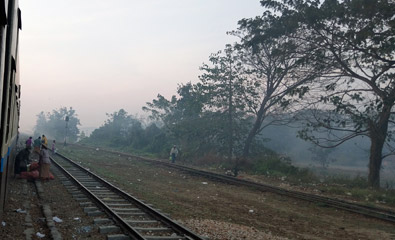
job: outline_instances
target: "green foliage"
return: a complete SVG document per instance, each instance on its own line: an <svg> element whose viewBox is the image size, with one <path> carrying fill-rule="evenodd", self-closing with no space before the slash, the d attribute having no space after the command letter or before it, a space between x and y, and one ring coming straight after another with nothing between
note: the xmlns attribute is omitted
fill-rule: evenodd
<svg viewBox="0 0 395 240"><path fill-rule="evenodd" d="M363 189L364 188L368 188L368 182L366 178L367 177L357 176L353 177L341 176L330 176L325 178L325 182L331 184L341 186L343 186L347 188L359 188Z"/></svg>
<svg viewBox="0 0 395 240"><path fill-rule="evenodd" d="M210 64L205 64L200 68L203 72L200 77L201 83L201 88L206 100L203 104L206 110L205 115L212 116L214 121L221 122L220 126L212 129L211 133L215 134L216 141L219 145L218 152L227 156L229 161L234 156L240 155L242 141L246 134L248 123L246 120L246 115L249 103L254 92L246 78L245 73L246 69L241 60L241 51L229 45L228 44L224 50L210 56Z"/></svg>
<svg viewBox="0 0 395 240"><path fill-rule="evenodd" d="M79 137L79 141L84 141L87 137L84 131L81 131L81 133Z"/></svg>
<svg viewBox="0 0 395 240"><path fill-rule="evenodd" d="M328 167L331 162L335 162L337 160L331 157L331 156L334 150L334 148L323 148L316 146L313 147L309 148L309 151L311 151L313 155L313 156L312 160L320 163L321 167L325 169Z"/></svg>
<svg viewBox="0 0 395 240"><path fill-rule="evenodd" d="M182 156L186 158L194 158L199 157L213 150L221 154L226 154L229 132L228 123L225 119L222 111L209 111L204 109L208 108L208 104L213 96L207 93L208 90L200 84L193 85L189 83L185 85L180 85L177 92L179 97L173 96L169 101L160 95L142 109L150 113L152 119L160 121L164 125L163 129L168 139L172 141L168 146L168 150L172 144L177 144L182 152ZM233 120L234 124L237 124L237 120ZM235 129L233 136L237 133ZM243 129L239 127L237 130Z"/></svg>
<svg viewBox="0 0 395 240"><path fill-rule="evenodd" d="M285 124L290 120L275 116L281 115L284 116L284 111L291 111L296 101L285 97L288 95L296 95L302 97L310 89L302 84L309 83L317 77L320 73L317 69L318 65L306 65L303 60L301 52L295 50L303 47L297 39L290 38L287 36L269 31L279 31L282 29L274 29L276 16L266 13L261 17L257 17L252 19L244 19L240 21L238 31L231 32L240 38L240 42L235 45L242 53L241 55L242 63L245 69L244 73L247 79L253 83L254 88L254 92L249 99L251 111L254 115L254 122L245 141L243 152L243 156L247 157L251 152L250 148L257 135L259 135L267 125L262 124L268 116L275 121L268 124Z"/></svg>
<svg viewBox="0 0 395 240"><path fill-rule="evenodd" d="M250 171L256 174L261 174L269 176L278 177L286 177L289 181L294 182L301 182L308 183L317 181L316 176L310 171L308 169L295 167L291 163L291 159L287 157L278 154L272 151L267 149L265 154L263 154L259 157L253 159L253 163L250 168L244 170Z"/></svg>
<svg viewBox="0 0 395 240"><path fill-rule="evenodd" d="M322 192L324 192L343 196L347 196L364 201L369 205L373 206L375 205L371 203L383 202L391 204L395 204L395 190L378 190L370 188L368 181L366 177L357 176L352 178L348 177L334 176L325 178L325 184L318 187Z"/></svg>
<svg viewBox="0 0 395 240"><path fill-rule="evenodd" d="M137 120L128 115L126 111L122 109L118 111L111 114L107 114L108 118L104 124L104 125L93 131L89 139L96 141L96 142L111 143L112 146L127 146L133 142L133 138L137 138L140 134L141 129L142 131L141 123Z"/></svg>
<svg viewBox="0 0 395 240"><path fill-rule="evenodd" d="M50 113L45 114L44 112L38 113L37 118L34 135L39 136L43 134L52 139L55 139L59 141L63 141L67 133L68 141L74 142L78 139L79 131L80 133L78 126L80 125L80 121L77 114L76 114L74 109L71 106L69 109L65 107L61 107L60 109L55 109ZM68 116L68 122L66 122L66 116ZM67 125L67 131L65 130Z"/></svg>
<svg viewBox="0 0 395 240"><path fill-rule="evenodd" d="M381 162L383 157L394 152L391 145L394 128L393 122L395 99L395 75L393 70L395 66L395 21L394 17L395 7L395 1L379 0L351 0L347 1L329 0L322 1L318 0L309 1L263 0L262 5L269 10L260 18L242 21L242 26L261 29L254 32L249 42L253 44L279 38L285 38L296 43L294 51L298 53L298 64L309 67L319 74L314 81L299 88L290 95L312 110L306 118L306 129L311 129L302 132L304 138L322 146L335 146L355 137L363 135L368 136L371 140L372 145L371 149L369 182L372 186L379 187ZM330 138L322 138L319 132L328 131Z"/></svg>
<svg viewBox="0 0 395 240"><path fill-rule="evenodd" d="M275 154L271 154L256 160L254 169L257 171L255 172L266 175L280 176L295 175L298 173L298 169L290 164L290 162L286 161L289 159L283 159Z"/></svg>
<svg viewBox="0 0 395 240"><path fill-rule="evenodd" d="M92 132L89 138L82 140L81 143L93 144L106 146L121 149L125 149L130 152L138 152L145 153L147 152L161 156L165 154L167 155L171 145L169 142L169 138L166 134L163 129L158 128L155 124L150 124L148 127L144 128L142 122L136 118L127 114L126 110L120 109L119 111L111 114L107 114L108 118L102 126Z"/></svg>

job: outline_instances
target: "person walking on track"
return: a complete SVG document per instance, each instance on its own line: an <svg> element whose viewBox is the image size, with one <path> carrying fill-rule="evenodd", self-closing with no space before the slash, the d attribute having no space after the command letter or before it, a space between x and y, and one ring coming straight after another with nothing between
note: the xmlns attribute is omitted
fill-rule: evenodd
<svg viewBox="0 0 395 240"><path fill-rule="evenodd" d="M170 153L170 155L172 163L175 163L175 161L177 157L178 153L178 149L177 149L176 145L174 145L171 150Z"/></svg>

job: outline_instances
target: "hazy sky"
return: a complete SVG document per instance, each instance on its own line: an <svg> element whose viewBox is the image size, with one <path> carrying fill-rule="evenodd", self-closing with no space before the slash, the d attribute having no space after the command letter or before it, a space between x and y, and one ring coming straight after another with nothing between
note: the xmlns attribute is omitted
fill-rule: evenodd
<svg viewBox="0 0 395 240"><path fill-rule="evenodd" d="M198 81L199 69L203 62L208 62L209 55L224 48L225 44L236 41L235 37L227 36L225 32L237 29L237 21L243 18L250 18L261 14L263 10L258 0L116 0L109 1L97 0L19 0L22 13L22 30L20 34L20 49L19 54L22 90L21 131L29 131L34 127L37 114L42 111L47 112L63 107L74 107L81 121L82 127L98 127L105 121L106 115L123 108L130 114L142 114L141 107L155 98L159 92L167 98L176 93L177 84Z"/></svg>

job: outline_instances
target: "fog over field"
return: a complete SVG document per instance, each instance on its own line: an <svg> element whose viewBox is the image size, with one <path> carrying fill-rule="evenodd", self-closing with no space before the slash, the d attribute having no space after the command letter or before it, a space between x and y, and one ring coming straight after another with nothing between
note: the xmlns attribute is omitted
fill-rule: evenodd
<svg viewBox="0 0 395 240"><path fill-rule="evenodd" d="M391 174L395 152L395 131L394 32L393 3L386 1L361 2L347 1L247 1L236 0L200 1L196 0L146 1L46 1L21 1L24 31L20 36L20 59L22 94L20 131L31 133L34 126L34 135L46 134L59 141L78 141L164 157L168 157L169 149L179 145L185 159L213 163L219 159L233 170L234 177L242 168L267 174L275 167L287 173L302 174L292 164L327 170L330 165L346 172L350 166L366 175L367 167L369 186L380 188L381 171Z"/></svg>

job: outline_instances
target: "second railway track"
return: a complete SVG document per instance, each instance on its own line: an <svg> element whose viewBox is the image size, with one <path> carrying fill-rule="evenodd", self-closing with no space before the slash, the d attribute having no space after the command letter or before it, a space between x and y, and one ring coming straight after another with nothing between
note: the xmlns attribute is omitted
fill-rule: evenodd
<svg viewBox="0 0 395 240"><path fill-rule="evenodd" d="M91 215L102 211L106 213L109 219L98 218L95 222L104 224L99 231L108 232L123 232L123 234L108 235L108 239L130 239L153 240L201 240L206 239L192 232L171 219L164 214L111 184L83 167L64 156L57 154L52 160L56 167L66 176L62 180L69 179L74 185L69 187L76 194L85 193L80 195L82 201L86 201L86 206L85 211L89 211ZM97 207L91 205L92 201ZM109 224L113 222L115 225Z"/></svg>

